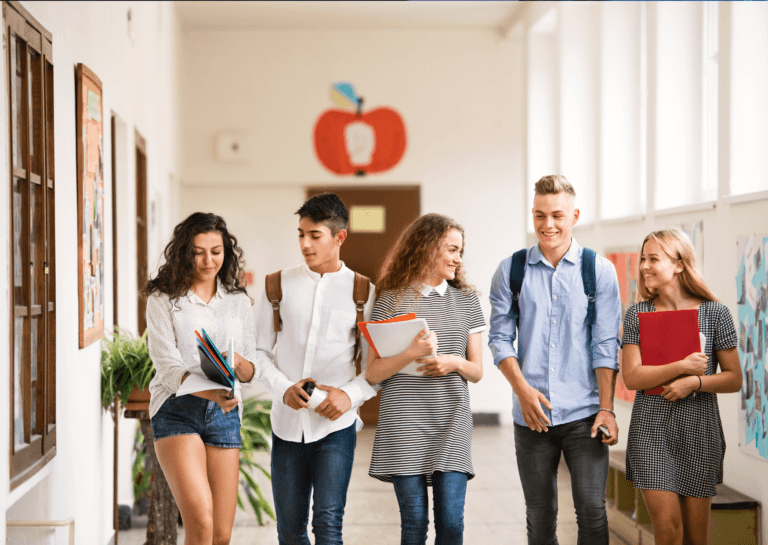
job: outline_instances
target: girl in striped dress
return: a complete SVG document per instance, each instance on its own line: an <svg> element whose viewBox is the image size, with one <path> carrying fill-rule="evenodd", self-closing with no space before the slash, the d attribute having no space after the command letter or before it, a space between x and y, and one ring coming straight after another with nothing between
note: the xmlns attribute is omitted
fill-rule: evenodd
<svg viewBox="0 0 768 545"><path fill-rule="evenodd" d="M464 231L453 219L437 214L427 214L411 224L387 258L377 288L377 299L370 320L377 321L413 312L426 320L430 333L425 339L426 330L415 337L407 350L395 357L378 358L373 350L368 353L366 377L371 384L381 383L382 392L380 412L369 474L374 478L393 483L401 514L401 545L422 545L426 543L428 523L428 502L427 487L433 487L436 538L435 543L441 545L463 544L463 515L467 480L474 477L471 459L472 420L467 381L478 382L482 377L481 333L486 327L477 294L465 281L462 264ZM399 372L414 360L419 364L416 375Z"/></svg>

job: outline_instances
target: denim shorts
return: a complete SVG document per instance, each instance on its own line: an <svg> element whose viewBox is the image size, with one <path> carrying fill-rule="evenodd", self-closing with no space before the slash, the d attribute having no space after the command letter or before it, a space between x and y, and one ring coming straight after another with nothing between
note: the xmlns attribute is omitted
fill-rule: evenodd
<svg viewBox="0 0 768 545"><path fill-rule="evenodd" d="M178 397L173 395L166 400L158 411L151 419L152 428L155 441L168 437L180 435L196 434L200 436L204 444L224 448L240 448L241 443L240 432L240 419L237 407L225 415L217 403L192 395L185 395Z"/></svg>

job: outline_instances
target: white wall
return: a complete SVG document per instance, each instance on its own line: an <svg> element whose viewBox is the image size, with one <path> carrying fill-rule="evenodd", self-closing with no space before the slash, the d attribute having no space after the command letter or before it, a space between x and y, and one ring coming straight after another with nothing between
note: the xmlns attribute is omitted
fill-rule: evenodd
<svg viewBox="0 0 768 545"><path fill-rule="evenodd" d="M303 186L322 184L420 184L423 213L438 212L453 216L466 230L465 264L470 282L478 286L487 318L489 310L488 297L490 280L498 263L523 243L523 124L522 44L491 31L425 30L327 31L185 30L179 96L182 198L182 216L199 209L223 214L246 251L247 268L257 271L256 286L263 286L263 274L301 261L295 238L296 218L293 214L303 201ZM365 100L365 109L386 105L400 111L407 128L408 147L400 164L387 173L358 178L331 175L315 158L312 141L313 124L323 111L334 106L329 96L332 83L348 80ZM493 366L489 349L484 349L485 379L470 388L473 411L502 413L505 418L512 412L509 388ZM249 165L219 164L213 157L213 135L220 130L242 130L250 140Z"/></svg>
<svg viewBox="0 0 768 545"><path fill-rule="evenodd" d="M56 193L57 299L57 455L46 469L16 490L9 492L7 454L0 470L0 503L9 519L58 519L74 516L76 520L76 544L103 545L112 538L112 420L100 407L100 348L97 342L82 350L78 349L76 235L75 93L74 66L82 61L99 76L103 84L104 150L111 149L110 112L114 111L126 125L118 142L124 160L118 197L120 238L120 315L136 329L134 150L133 130L137 127L148 142L149 197L170 203L170 176L176 170L174 61L178 32L171 4L164 3L120 2L23 2L24 7L53 35L56 175L59 184ZM105 153L107 279L106 329L112 329L111 179L111 156ZM9 529L1 534L9 544L60 543L66 537L49 530ZM123 448L120 455L124 462L121 501L131 501L130 476L125 474L130 448ZM9 406L0 403L2 453L7 453ZM9 308L9 271L3 266L1 281L5 308ZM9 224L7 192L0 192L0 223ZM175 224L176 218L161 215L156 223L155 233ZM0 145L5 166L8 160L7 131L0 131ZM2 229L3 249L8 256L10 242ZM132 11L132 34L128 34L127 11ZM7 388L7 373L0 373L0 387ZM130 432L135 421L123 421L122 429ZM0 327L6 326L6 313L1 313ZM2 90L4 104L9 100Z"/></svg>

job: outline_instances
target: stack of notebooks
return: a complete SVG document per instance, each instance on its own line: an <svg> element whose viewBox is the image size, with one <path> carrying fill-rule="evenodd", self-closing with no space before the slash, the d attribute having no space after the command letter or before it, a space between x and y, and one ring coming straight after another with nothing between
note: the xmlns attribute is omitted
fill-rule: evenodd
<svg viewBox="0 0 768 545"><path fill-rule="evenodd" d="M223 357L221 353L205 331L201 329L202 333L195 331L197 339L201 368L208 380L203 379L197 375L192 374L184 381L176 395L183 395L200 391L221 388L230 390L230 400L234 396L235 376L232 365L234 361L234 344L231 340L227 358Z"/></svg>

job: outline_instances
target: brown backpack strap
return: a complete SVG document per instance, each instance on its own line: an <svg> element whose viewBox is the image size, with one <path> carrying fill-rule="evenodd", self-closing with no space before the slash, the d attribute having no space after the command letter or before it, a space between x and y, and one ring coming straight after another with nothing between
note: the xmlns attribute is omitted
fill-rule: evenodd
<svg viewBox="0 0 768 545"><path fill-rule="evenodd" d="M281 271L277 271L277 272L269 274L265 277L265 283L266 295L272 306L273 312L274 332L281 332L280 303L282 298L281 279Z"/></svg>
<svg viewBox="0 0 768 545"><path fill-rule="evenodd" d="M364 322L364 306L368 300L370 289L370 282L369 278L360 274L355 272L353 295L353 299L355 303L357 315L356 322ZM356 356L355 363L358 375L362 370L362 351L360 348L360 342L361 332L358 325L356 334L355 351Z"/></svg>

